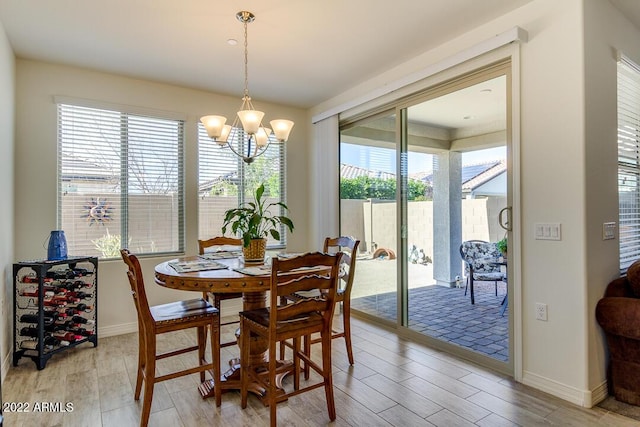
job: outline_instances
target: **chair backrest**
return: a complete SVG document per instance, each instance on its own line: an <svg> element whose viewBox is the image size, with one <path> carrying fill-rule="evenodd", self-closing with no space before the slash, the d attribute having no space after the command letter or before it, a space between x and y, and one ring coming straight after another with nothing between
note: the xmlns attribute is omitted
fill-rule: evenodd
<svg viewBox="0 0 640 427"><path fill-rule="evenodd" d="M121 249L120 251L123 259L128 268L127 274L129 281L134 302L138 316L138 320L140 331L150 331L153 322L145 290L143 276L138 257L130 253L128 249Z"/></svg>
<svg viewBox="0 0 640 427"><path fill-rule="evenodd" d="M286 322L307 317L315 313L321 314L325 321L325 326L330 327L333 314L339 277L340 265L343 254L339 251L336 255L317 252L313 252L289 259L279 259L275 256L272 260L272 266L270 296L271 302L270 307L270 328L274 332L278 322ZM294 303L279 306L280 297L295 294L302 296L299 300Z"/></svg>
<svg viewBox="0 0 640 427"><path fill-rule="evenodd" d="M474 272L500 272L500 265L488 264L487 261L496 261L501 255L495 242L488 242L480 240L469 240L462 243L460 247L460 253L462 258L465 262L465 270L469 273L469 266L472 266Z"/></svg>
<svg viewBox="0 0 640 427"><path fill-rule="evenodd" d="M243 243L242 239L235 238L223 236L219 236L206 240L198 240L199 248L199 254L202 255L205 253L205 249L210 247L217 246L235 246L242 247Z"/></svg>
<svg viewBox="0 0 640 427"><path fill-rule="evenodd" d="M340 278L340 282L344 285L339 287L343 292L345 298L349 298L353 284L355 273L355 268L358 248L360 241L352 237L340 236L341 237L334 238L326 237L324 243L323 252L328 253L336 253L342 250L343 254L341 263Z"/></svg>

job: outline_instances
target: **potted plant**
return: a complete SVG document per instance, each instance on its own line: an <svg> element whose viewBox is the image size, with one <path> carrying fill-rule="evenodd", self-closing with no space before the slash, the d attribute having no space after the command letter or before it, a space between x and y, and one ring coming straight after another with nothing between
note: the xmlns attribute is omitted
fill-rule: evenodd
<svg viewBox="0 0 640 427"><path fill-rule="evenodd" d="M495 244L498 250L502 253L503 257L507 258L507 238L506 236Z"/></svg>
<svg viewBox="0 0 640 427"><path fill-rule="evenodd" d="M283 202L276 202L268 203L263 197L265 188L263 183L256 189L253 201L245 203L240 207L226 210L221 233L225 234L230 225L233 235L240 235L243 241L243 250L245 262L263 262L266 249L266 239L270 234L275 240L280 240L280 226L284 224L292 233L294 228L293 222L287 216L275 215L270 210L274 207L278 210L283 207L285 211L289 209Z"/></svg>

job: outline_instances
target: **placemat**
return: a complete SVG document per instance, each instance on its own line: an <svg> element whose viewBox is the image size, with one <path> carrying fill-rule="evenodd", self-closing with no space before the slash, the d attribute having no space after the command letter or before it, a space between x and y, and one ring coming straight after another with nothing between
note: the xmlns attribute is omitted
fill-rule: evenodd
<svg viewBox="0 0 640 427"><path fill-rule="evenodd" d="M208 260L227 259L240 257L242 255L242 251L218 251L214 252L207 252L203 255L199 255L200 258Z"/></svg>
<svg viewBox="0 0 640 427"><path fill-rule="evenodd" d="M193 272L202 271L224 269L229 268L225 265L215 261L207 260L191 260L189 261L170 262L169 265L170 266L179 273Z"/></svg>

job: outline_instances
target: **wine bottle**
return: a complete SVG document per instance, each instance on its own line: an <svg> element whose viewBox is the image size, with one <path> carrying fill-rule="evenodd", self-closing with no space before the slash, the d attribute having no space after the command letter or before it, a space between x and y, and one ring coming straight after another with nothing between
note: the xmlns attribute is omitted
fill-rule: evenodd
<svg viewBox="0 0 640 427"><path fill-rule="evenodd" d="M55 321L64 320L69 315L66 311L62 311L53 309L54 310L43 309L44 314L47 316L53 317Z"/></svg>
<svg viewBox="0 0 640 427"><path fill-rule="evenodd" d="M82 268L77 267L73 269L73 271L76 277L82 277L89 276L93 274L93 271L83 268Z"/></svg>
<svg viewBox="0 0 640 427"><path fill-rule="evenodd" d="M38 328L32 327L22 327L20 331L20 336L24 336L37 338L39 333L39 332Z"/></svg>
<svg viewBox="0 0 640 427"><path fill-rule="evenodd" d="M39 315L36 313L28 313L30 314L25 314L21 315L20 320L20 322L27 323L34 323L34 324L38 323L39 319ZM54 323L54 318L50 316L47 316L43 314L43 320L45 325L50 325Z"/></svg>
<svg viewBox="0 0 640 427"><path fill-rule="evenodd" d="M57 298L53 297L51 298L47 298L43 300L43 304L44 306L55 307L63 307L67 305L66 301L60 298Z"/></svg>
<svg viewBox="0 0 640 427"><path fill-rule="evenodd" d="M86 336L91 336L95 334L96 333L92 330L89 330L85 328L77 327L75 328L68 329L69 332L79 335Z"/></svg>
<svg viewBox="0 0 640 427"><path fill-rule="evenodd" d="M67 326L56 323L52 323L54 324L44 326L44 330L48 332L54 332L67 329L66 328L66 327Z"/></svg>
<svg viewBox="0 0 640 427"><path fill-rule="evenodd" d="M77 310L81 312L90 312L93 310L93 306L82 303L78 303L76 304L72 304L67 306L66 308L69 309L73 309Z"/></svg>
<svg viewBox="0 0 640 427"><path fill-rule="evenodd" d="M89 293L84 292L80 291L68 291L67 294L68 296L80 299L80 300L84 299L88 299L87 300L92 298L92 295Z"/></svg>
<svg viewBox="0 0 640 427"><path fill-rule="evenodd" d="M83 317L81 316L75 315L72 317L72 321L79 324L89 324L91 325L95 323L94 320Z"/></svg>
<svg viewBox="0 0 640 427"><path fill-rule="evenodd" d="M76 275L74 271L70 269L66 269L62 270L51 270L47 271L46 276L48 278L57 280L68 279L73 279L77 276Z"/></svg>
<svg viewBox="0 0 640 427"><path fill-rule="evenodd" d="M85 338L81 335L79 335L69 332L59 331L61 332L54 332L53 335L54 337L59 339L60 340L65 340L70 342L72 343Z"/></svg>

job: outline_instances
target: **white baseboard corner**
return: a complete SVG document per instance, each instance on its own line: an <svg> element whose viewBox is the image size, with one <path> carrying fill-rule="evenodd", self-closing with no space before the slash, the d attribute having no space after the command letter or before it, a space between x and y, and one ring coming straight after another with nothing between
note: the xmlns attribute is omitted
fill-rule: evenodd
<svg viewBox="0 0 640 427"><path fill-rule="evenodd" d="M559 382L530 372L524 371L522 379L522 383L555 396L572 403L586 408L590 408L598 403L607 396L607 388L606 381L593 390L583 390L563 384Z"/></svg>
<svg viewBox="0 0 640 427"><path fill-rule="evenodd" d="M591 406L587 407L591 407L595 406L604 400L609 396L608 391L608 384L606 380L605 380L594 389L591 392L590 398Z"/></svg>

